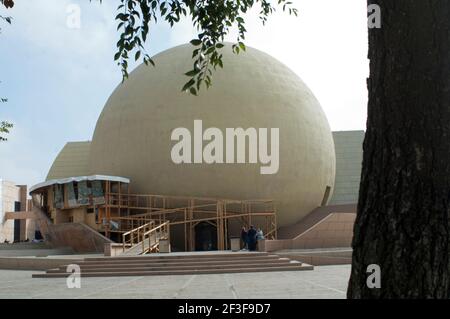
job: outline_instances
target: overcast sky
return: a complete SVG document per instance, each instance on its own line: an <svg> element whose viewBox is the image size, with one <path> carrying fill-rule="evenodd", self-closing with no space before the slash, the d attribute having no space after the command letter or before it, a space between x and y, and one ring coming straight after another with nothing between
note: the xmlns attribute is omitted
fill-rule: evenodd
<svg viewBox="0 0 450 319"><path fill-rule="evenodd" d="M12 27L3 25L0 37L0 96L8 96L8 104L0 104L0 120L11 120L15 125L7 143L0 143L0 177L21 184L33 185L44 180L52 162L66 142L91 140L96 121L107 99L121 79L120 71L113 59L117 39L115 11L118 1L104 1L100 4L86 0L17 0L14 9L7 12L14 18ZM367 98L366 79L368 75L366 4L360 0L293 0L300 13L298 18L279 13L270 18L269 22L264 28L254 14L248 17L248 32L246 44L266 52L286 64L304 80L319 100L329 120L332 130L348 130L365 129ZM174 46L187 42L196 34L187 20L171 30L165 23L152 28L150 42L146 45L151 55ZM67 26L70 4L79 4L81 8L81 29L72 29Z"/></svg>

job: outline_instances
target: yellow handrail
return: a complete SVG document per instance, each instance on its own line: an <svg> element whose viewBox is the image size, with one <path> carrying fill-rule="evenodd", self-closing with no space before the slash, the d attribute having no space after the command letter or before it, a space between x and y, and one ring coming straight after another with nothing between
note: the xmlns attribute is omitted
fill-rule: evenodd
<svg viewBox="0 0 450 319"><path fill-rule="evenodd" d="M170 222L166 222L152 229L145 233L144 232L144 236L145 236L157 230L166 226L170 225Z"/></svg>
<svg viewBox="0 0 450 319"><path fill-rule="evenodd" d="M142 254L146 253L145 245L145 241L148 236L148 251L151 251L153 247L155 247L159 244L159 240L163 238L170 238L170 222L166 222L148 231L143 234L142 247ZM163 237L158 238L157 233L157 232L161 228L161 232L165 233L165 236ZM151 242L152 236L150 234L155 233L155 242L153 246Z"/></svg>
<svg viewBox="0 0 450 319"><path fill-rule="evenodd" d="M154 221L150 221L150 222L136 228L129 231L125 233L123 233L123 236L131 234L131 233L139 230L153 223L154 223Z"/></svg>
<svg viewBox="0 0 450 319"><path fill-rule="evenodd" d="M122 234L122 238L123 250L125 253L126 248L125 248L127 243L128 243L126 240L126 236L130 235L130 243L133 248L134 240L134 235L131 234L133 234L137 233L137 243L139 243L139 238L142 237L142 241L144 239L143 236L138 236L140 235L139 233L141 229L144 229L144 233L148 227L150 227L155 224L155 221L154 220L150 221L150 222L140 226L127 232Z"/></svg>
<svg viewBox="0 0 450 319"><path fill-rule="evenodd" d="M151 235L155 232L155 245L157 245L160 239L165 238L170 238L170 222L168 221L161 224L148 230L147 229L155 224L154 220L150 221L150 222L136 228L132 230L122 234L123 248L123 252L127 251L126 250L126 246L128 243L132 246L128 249L135 248L134 242L135 244L134 238L135 238L134 234L137 234L137 240L136 244L142 243L142 253L146 253L145 245L145 241L148 237L149 241L149 245L148 250L152 250ZM165 235L159 239L157 235L159 229ZM126 239L127 236L131 236L130 237L129 243Z"/></svg>
<svg viewBox="0 0 450 319"><path fill-rule="evenodd" d="M272 199L256 199L242 200L223 198L201 197L177 196L160 195L150 194L122 194L110 192L109 195L116 196L123 198L127 197L144 198L172 199L175 200L186 200L209 201L221 201L227 203L271 203L275 201Z"/></svg>

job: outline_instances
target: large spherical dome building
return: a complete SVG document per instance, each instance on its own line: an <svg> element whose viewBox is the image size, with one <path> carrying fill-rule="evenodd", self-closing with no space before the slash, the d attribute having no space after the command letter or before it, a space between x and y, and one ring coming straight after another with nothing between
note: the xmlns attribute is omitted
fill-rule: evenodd
<svg viewBox="0 0 450 319"><path fill-rule="evenodd" d="M109 99L98 121L90 148L89 167L90 173L129 177L132 193L209 197L239 199L274 199L277 204L278 226L285 226L296 222L318 206L325 203L333 188L335 175L335 153L332 135L325 115L314 95L296 74L274 58L256 49L248 48L246 53L234 55L229 44L222 49L224 68L216 71L213 78L213 86L208 90L202 90L198 96L192 96L179 90L188 79L183 74L192 68L192 45L182 45L163 52L153 57L157 67L140 66L130 74L129 79L117 87ZM177 143L171 140L171 132L177 128L186 128L193 132L194 120L202 120L203 128L216 127L225 132L226 128L279 128L279 171L275 174L262 175L260 171L261 164L175 164L171 157L172 146Z"/></svg>

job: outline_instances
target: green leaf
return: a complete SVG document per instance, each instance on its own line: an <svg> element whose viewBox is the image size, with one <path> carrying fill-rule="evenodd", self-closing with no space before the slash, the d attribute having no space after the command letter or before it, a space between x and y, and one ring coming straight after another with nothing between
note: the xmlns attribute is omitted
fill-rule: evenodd
<svg viewBox="0 0 450 319"><path fill-rule="evenodd" d="M195 40L191 40L190 43L194 46L198 46L202 44L202 41L197 39L193 39Z"/></svg>
<svg viewBox="0 0 450 319"><path fill-rule="evenodd" d="M193 77L199 73L201 71L199 70L192 70L184 74L187 76L192 77Z"/></svg>
<svg viewBox="0 0 450 319"><path fill-rule="evenodd" d="M190 91L191 94L197 96L197 92L196 88L192 87L191 87L189 91Z"/></svg>
<svg viewBox="0 0 450 319"><path fill-rule="evenodd" d="M208 48L207 52L206 50L206 55L208 55L214 52L216 49L213 45L212 47Z"/></svg>
<svg viewBox="0 0 450 319"><path fill-rule="evenodd" d="M183 86L182 91L186 91L190 88L195 84L195 81L196 80L192 79L189 81Z"/></svg>

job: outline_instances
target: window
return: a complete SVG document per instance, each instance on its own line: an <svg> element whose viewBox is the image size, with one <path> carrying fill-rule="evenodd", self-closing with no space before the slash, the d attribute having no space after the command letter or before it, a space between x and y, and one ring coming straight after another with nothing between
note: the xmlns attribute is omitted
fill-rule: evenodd
<svg viewBox="0 0 450 319"><path fill-rule="evenodd" d="M75 195L75 199L78 199L78 184L77 182L73 182L73 186Z"/></svg>

